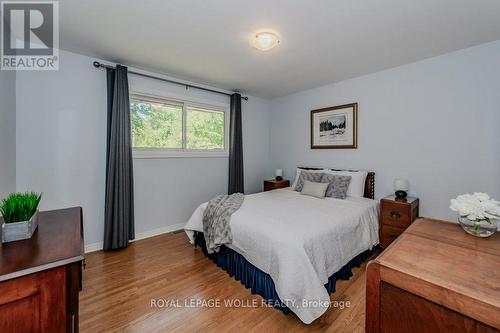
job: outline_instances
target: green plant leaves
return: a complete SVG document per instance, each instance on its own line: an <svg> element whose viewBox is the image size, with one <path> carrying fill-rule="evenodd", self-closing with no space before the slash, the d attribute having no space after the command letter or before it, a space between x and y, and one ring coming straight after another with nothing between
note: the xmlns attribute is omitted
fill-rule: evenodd
<svg viewBox="0 0 500 333"><path fill-rule="evenodd" d="M0 205L0 213L3 217L5 223L11 223L24 221L28 221L33 215L36 211L42 197L42 193L28 192L23 193L13 193L3 200Z"/></svg>

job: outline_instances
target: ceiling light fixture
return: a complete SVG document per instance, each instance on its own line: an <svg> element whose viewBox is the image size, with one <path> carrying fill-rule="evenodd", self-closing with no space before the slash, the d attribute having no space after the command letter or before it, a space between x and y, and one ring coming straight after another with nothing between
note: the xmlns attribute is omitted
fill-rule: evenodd
<svg viewBox="0 0 500 333"><path fill-rule="evenodd" d="M254 47L262 51L266 51L270 50L280 44L280 42L279 38L276 34L269 32L260 32L255 35L252 41Z"/></svg>

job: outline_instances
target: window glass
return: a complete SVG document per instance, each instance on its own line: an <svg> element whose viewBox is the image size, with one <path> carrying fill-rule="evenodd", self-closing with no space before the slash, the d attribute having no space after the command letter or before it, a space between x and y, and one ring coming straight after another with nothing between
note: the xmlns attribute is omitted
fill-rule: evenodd
<svg viewBox="0 0 500 333"><path fill-rule="evenodd" d="M183 109L182 104L153 102L145 100L136 99L132 99L130 104L131 114L132 139L134 148L161 148L182 149L182 117Z"/></svg>
<svg viewBox="0 0 500 333"><path fill-rule="evenodd" d="M185 109L187 110L186 121L186 148L196 150L223 150L224 148L225 121L224 112L198 107L193 107L189 106Z"/></svg>

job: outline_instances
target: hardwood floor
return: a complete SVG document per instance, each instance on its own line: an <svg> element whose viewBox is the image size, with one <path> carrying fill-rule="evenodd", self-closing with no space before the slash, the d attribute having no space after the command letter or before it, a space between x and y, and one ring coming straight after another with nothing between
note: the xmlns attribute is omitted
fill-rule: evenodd
<svg viewBox="0 0 500 333"><path fill-rule="evenodd" d="M127 249L114 252L95 252L87 255L87 265L83 272L83 290L80 294L80 332L247 332L318 332L364 332L365 308L365 284L366 262L360 267L353 270L354 276L348 281L337 281L337 292L331 295L332 300L349 301L351 305L342 310L338 308L330 308L327 313L310 325L305 325L293 314L286 315L277 309L262 307L245 308L231 307L224 307L224 301L242 301L246 304L261 303L261 296L252 295L249 290L229 276L189 243L184 233L162 235L132 243ZM219 300L222 307L185 307L185 301L197 300ZM179 299L178 307L161 304ZM151 299L157 302L157 307L151 307Z"/></svg>

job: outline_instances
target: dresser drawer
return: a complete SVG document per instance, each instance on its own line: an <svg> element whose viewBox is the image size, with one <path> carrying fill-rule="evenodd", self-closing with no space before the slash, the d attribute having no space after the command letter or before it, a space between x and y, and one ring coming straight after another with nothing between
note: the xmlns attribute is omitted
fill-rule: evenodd
<svg viewBox="0 0 500 333"><path fill-rule="evenodd" d="M411 217L410 208L408 205L402 205L402 204L383 201L381 209L381 219L382 223L388 225L397 227L404 228L408 227L412 221Z"/></svg>
<svg viewBox="0 0 500 333"><path fill-rule="evenodd" d="M385 248L391 244L397 237L403 233L405 229L404 228L394 227L386 225L382 225L381 227L380 234L380 247Z"/></svg>

